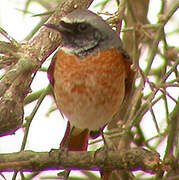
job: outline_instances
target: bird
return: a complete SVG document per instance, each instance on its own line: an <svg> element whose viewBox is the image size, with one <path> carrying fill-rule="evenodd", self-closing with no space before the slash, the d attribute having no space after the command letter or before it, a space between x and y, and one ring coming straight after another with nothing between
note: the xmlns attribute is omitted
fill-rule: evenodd
<svg viewBox="0 0 179 180"><path fill-rule="evenodd" d="M60 33L61 37L61 44L50 65L48 71L48 78L52 86L53 92L57 106L60 111L68 120L68 122L65 135L60 145L61 148L66 147L70 151L87 151L90 132L98 131L107 125L112 119L114 115L118 112L130 90L130 85L134 76L133 70L131 69L132 61L127 52L124 50L122 42L115 31L98 15L89 10L77 9L63 16L57 23L51 24L49 23L45 24L46 27Z"/></svg>

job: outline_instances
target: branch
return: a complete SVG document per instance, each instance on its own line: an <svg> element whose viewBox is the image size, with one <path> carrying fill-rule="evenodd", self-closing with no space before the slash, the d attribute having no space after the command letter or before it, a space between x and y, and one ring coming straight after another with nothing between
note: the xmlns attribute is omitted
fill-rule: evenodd
<svg viewBox="0 0 179 180"><path fill-rule="evenodd" d="M127 150L113 151L109 151L106 158L106 151L88 152L68 152L61 150L62 151L57 150L53 150L50 152L42 152L24 151L15 153L7 154L0 154L0 171L13 171L17 170L24 171L31 171L54 170L58 170L68 168L72 169L95 170L141 170L153 173L157 172L165 168L160 164L160 159L158 153L150 151L140 148L133 148L135 149Z"/></svg>
<svg viewBox="0 0 179 180"><path fill-rule="evenodd" d="M172 6L170 10L168 12L160 21L161 24L160 25L157 32L154 40L152 45L151 46L149 54L146 61L148 62L147 66L145 70L145 75L148 75L149 71L150 72L153 61L156 54L157 48L158 50L158 45L160 41L163 34L164 28L164 27L169 20L172 16L177 10L179 7L179 2L175 2Z"/></svg>

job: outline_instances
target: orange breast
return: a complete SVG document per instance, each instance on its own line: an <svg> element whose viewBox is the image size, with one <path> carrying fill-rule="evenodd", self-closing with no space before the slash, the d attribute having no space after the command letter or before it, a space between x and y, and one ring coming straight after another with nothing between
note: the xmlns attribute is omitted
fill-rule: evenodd
<svg viewBox="0 0 179 180"><path fill-rule="evenodd" d="M124 97L125 91L125 86L126 72L125 61L123 56L118 50L112 49L114 50L105 50L98 54L94 56L89 56L84 59L78 59L76 56L67 54L61 50L57 54L57 58L55 63L54 72L54 91L57 104L58 107L75 127L82 129L89 128L87 129L94 130L103 127L106 123L110 121L112 117L119 109Z"/></svg>

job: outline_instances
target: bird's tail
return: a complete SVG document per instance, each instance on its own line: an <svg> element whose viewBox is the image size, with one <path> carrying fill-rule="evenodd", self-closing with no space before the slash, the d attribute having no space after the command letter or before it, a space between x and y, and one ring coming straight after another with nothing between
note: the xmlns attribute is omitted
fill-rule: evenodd
<svg viewBox="0 0 179 180"><path fill-rule="evenodd" d="M88 129L82 130L80 130L76 128L71 129L69 121L67 127L67 128L64 136L62 141L60 145L60 148L67 148L69 152L70 151L87 151L88 143L89 131Z"/></svg>
<svg viewBox="0 0 179 180"><path fill-rule="evenodd" d="M110 179L112 172L113 171L103 171L105 172L101 172L101 180L110 180Z"/></svg>

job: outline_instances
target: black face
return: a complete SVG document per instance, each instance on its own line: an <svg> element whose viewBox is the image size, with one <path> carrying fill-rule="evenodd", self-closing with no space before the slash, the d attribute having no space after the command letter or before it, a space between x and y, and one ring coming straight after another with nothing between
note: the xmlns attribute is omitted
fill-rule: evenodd
<svg viewBox="0 0 179 180"><path fill-rule="evenodd" d="M97 51L96 50L99 44L103 39L102 35L98 29L96 29L89 24L84 22L78 23L67 23L63 21L60 21L60 23L59 27L64 30L59 30L62 35L62 47L63 49L79 56L82 57L87 55L93 51Z"/></svg>

